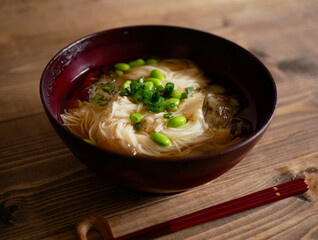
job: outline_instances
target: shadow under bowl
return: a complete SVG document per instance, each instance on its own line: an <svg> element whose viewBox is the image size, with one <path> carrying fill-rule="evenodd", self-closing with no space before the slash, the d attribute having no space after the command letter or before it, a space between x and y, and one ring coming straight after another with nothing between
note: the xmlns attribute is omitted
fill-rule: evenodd
<svg viewBox="0 0 318 240"><path fill-rule="evenodd" d="M187 28L168 26L131 26L103 31L84 37L61 50L47 65L41 77L40 88L41 100L49 120L61 138L76 157L97 173L116 183L138 190L160 193L169 193L182 191L208 182L226 172L238 163L260 139L269 125L276 107L277 94L275 84L271 75L264 65L248 51L230 41L212 34ZM248 118L253 123L253 132L241 142L220 152L212 153L173 159L129 156L107 151L87 143L70 132L63 124L60 115L63 111L63 102L76 77L85 70L143 57L153 57L162 58L187 58L193 60L205 73L210 79L218 79L223 84L234 88L244 95L246 108L241 116Z"/></svg>

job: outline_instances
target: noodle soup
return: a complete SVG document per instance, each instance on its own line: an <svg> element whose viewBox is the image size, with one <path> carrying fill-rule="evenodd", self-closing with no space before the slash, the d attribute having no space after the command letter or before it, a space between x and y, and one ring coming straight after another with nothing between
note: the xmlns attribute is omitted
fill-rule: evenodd
<svg viewBox="0 0 318 240"><path fill-rule="evenodd" d="M214 84L213 79L208 79L200 68L191 61L186 59L150 59L146 60L137 59L127 63L117 63L112 68L98 69L89 72L81 84L70 91L70 97L68 105L61 117L66 127L72 132L89 143L111 151L135 155L159 157L179 157L220 151L241 141L252 129L251 122L238 116L243 107L240 98L222 85Z"/></svg>

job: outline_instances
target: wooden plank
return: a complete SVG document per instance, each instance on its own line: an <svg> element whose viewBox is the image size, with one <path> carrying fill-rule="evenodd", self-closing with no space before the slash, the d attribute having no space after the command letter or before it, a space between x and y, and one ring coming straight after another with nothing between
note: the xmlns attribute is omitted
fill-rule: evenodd
<svg viewBox="0 0 318 240"><path fill-rule="evenodd" d="M311 190L307 195L295 197L197 226L159 238L168 239L318 239L318 192L314 181L318 174L318 84L317 80L318 72L318 1L249 0L213 1L161 1L159 7L157 2L143 0L127 1L44 0L16 1L2 0L0 11L0 199L0 204L4 202L8 205L18 204L21 208L15 214L15 225L7 225L0 222L1 237L8 239L75 239L74 225L82 216L97 213L107 216L116 234L120 235L247 194L288 180L293 176L304 176L311 181ZM262 139L243 161L224 175L209 183L179 194L167 195L154 195L127 190L98 177L71 154L53 130L44 113L39 99L38 84L43 69L52 56L64 46L77 39L93 32L115 27L136 24L164 24L190 27L219 34L238 43L251 51L265 63L276 79L278 94L278 107L271 125ZM98 234L92 233L90 238L98 240Z"/></svg>

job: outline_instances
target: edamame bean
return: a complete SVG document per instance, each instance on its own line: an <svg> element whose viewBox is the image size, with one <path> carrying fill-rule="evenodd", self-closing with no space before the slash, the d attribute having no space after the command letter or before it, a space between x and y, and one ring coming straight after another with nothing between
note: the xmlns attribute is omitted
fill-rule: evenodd
<svg viewBox="0 0 318 240"><path fill-rule="evenodd" d="M129 63L130 67L133 67L145 65L145 61L142 59L140 58L133 61L130 61Z"/></svg>
<svg viewBox="0 0 318 240"><path fill-rule="evenodd" d="M122 71L125 71L130 69L130 65L126 63L118 63L114 65L115 68Z"/></svg>
<svg viewBox="0 0 318 240"><path fill-rule="evenodd" d="M150 59L146 60L145 64L149 65L153 64L157 64L159 62L155 59Z"/></svg>
<svg viewBox="0 0 318 240"><path fill-rule="evenodd" d="M173 90L172 94L170 95L174 98L180 99L182 94L179 90Z"/></svg>
<svg viewBox="0 0 318 240"><path fill-rule="evenodd" d="M154 133L154 135L153 133L151 137L152 141L153 141L157 144L161 146L170 146L171 144L171 142L169 138L163 134L159 133Z"/></svg>
<svg viewBox="0 0 318 240"><path fill-rule="evenodd" d="M130 115L130 118L133 123L138 123L143 119L143 115L140 113L134 113Z"/></svg>
<svg viewBox="0 0 318 240"><path fill-rule="evenodd" d="M186 118L183 116L178 116L176 117L175 117L171 119L169 119L168 123L168 127L172 127L175 128L179 127L185 124L186 122Z"/></svg>
<svg viewBox="0 0 318 240"><path fill-rule="evenodd" d="M129 88L130 87L131 81L128 80L126 81L122 84L122 89Z"/></svg>
<svg viewBox="0 0 318 240"><path fill-rule="evenodd" d="M115 70L115 74L118 76L121 76L125 73L123 71L119 70Z"/></svg>
<svg viewBox="0 0 318 240"><path fill-rule="evenodd" d="M155 87L160 86L162 86L162 83L160 79L156 78L147 78L146 80L146 84L148 82L153 82L153 83Z"/></svg>
<svg viewBox="0 0 318 240"><path fill-rule="evenodd" d="M151 76L150 74L151 78L156 78L162 81L163 80L165 80L165 76L164 75L160 70L156 69L154 69L153 71L152 69Z"/></svg>

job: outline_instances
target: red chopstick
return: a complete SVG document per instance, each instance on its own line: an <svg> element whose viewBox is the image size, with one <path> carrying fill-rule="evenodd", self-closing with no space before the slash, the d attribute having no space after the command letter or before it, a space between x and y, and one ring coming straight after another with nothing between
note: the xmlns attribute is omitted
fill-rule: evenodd
<svg viewBox="0 0 318 240"><path fill-rule="evenodd" d="M148 239L161 236L165 234L171 233L193 226L209 221L234 214L240 212L263 205L289 197L295 195L303 193L308 190L308 186L303 178L299 178L255 193L253 193L242 197L192 213L150 227L122 236L113 238L117 240L132 239L130 240L136 239L140 240L144 239Z"/></svg>

